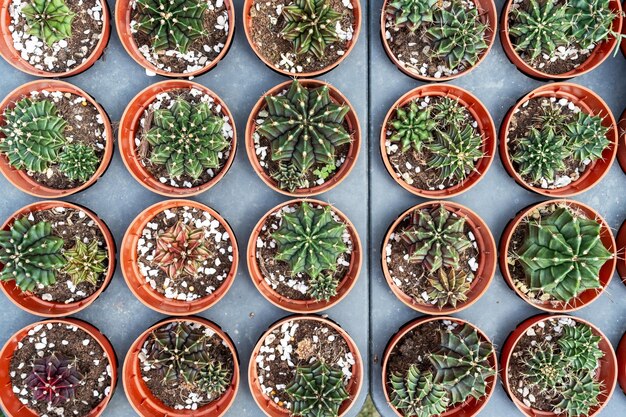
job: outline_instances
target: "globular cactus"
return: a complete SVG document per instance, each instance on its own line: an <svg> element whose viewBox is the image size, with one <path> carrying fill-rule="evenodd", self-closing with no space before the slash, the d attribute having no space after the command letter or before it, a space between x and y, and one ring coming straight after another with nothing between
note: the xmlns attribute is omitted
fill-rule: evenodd
<svg viewBox="0 0 626 417"><path fill-rule="evenodd" d="M286 20L286 26L282 29L281 34L286 40L293 42L296 53L301 54L311 52L318 58L322 58L328 45L339 40L335 27L341 18L341 14L333 10L328 0L294 0L293 4L283 7L281 15Z"/></svg>
<svg viewBox="0 0 626 417"><path fill-rule="evenodd" d="M277 242L277 251L276 260L287 262L291 269L291 274L306 273L311 279L315 279L324 271L332 271L336 269L338 256L347 251L347 247L343 240L343 235L346 229L346 224L333 219L332 209L329 205L322 208L314 208L307 202L302 202L293 213L283 212L282 219L279 229L270 236Z"/></svg>
<svg viewBox="0 0 626 417"><path fill-rule="evenodd" d="M48 356L36 357L32 363L32 369L24 381L31 391L33 400L37 402L44 402L53 407L61 407L66 403L71 402L76 400L76 389L83 384L83 375L79 372L77 360L67 358L60 353L55 352Z"/></svg>
<svg viewBox="0 0 626 417"><path fill-rule="evenodd" d="M558 413L565 413L570 417L587 416L592 408L599 405L598 397L602 392L602 386L599 382L595 380L594 372L586 369L575 372L569 376L557 389L561 398L560 402L555 406L554 410L561 411Z"/></svg>
<svg viewBox="0 0 626 417"><path fill-rule="evenodd" d="M423 109L419 107L416 101L412 101L408 106L397 108L395 117L389 122L389 127L393 129L393 133L389 138L390 142L400 144L402 153L406 152L411 148L418 152L422 151L423 145L431 139L433 130L437 127L437 122L431 116L431 111L427 108Z"/></svg>
<svg viewBox="0 0 626 417"><path fill-rule="evenodd" d="M43 40L49 45L72 36L72 23L75 15L66 4L64 0L32 0L21 9L28 25L27 33Z"/></svg>
<svg viewBox="0 0 626 417"><path fill-rule="evenodd" d="M309 279L309 285L308 294L314 299L320 301L329 301L333 297L337 295L337 289L339 285L339 281L331 274L321 274L314 278Z"/></svg>
<svg viewBox="0 0 626 417"><path fill-rule="evenodd" d="M92 146L81 144L72 144L66 146L60 154L58 162L60 171L64 173L69 179L84 182L88 181L94 174L100 162L100 160L96 154L95 150Z"/></svg>
<svg viewBox="0 0 626 417"><path fill-rule="evenodd" d="M574 158L579 161L587 160L594 161L602 157L603 151L609 146L610 142L606 136L609 130L609 128L602 125L602 117L598 116L592 116L582 111L578 113L577 120L570 123L565 126L565 134L567 138L568 145Z"/></svg>
<svg viewBox="0 0 626 417"><path fill-rule="evenodd" d="M227 390L231 382L231 371L224 366L219 362L210 362L207 367L200 372L197 384L200 389L214 397L220 396L222 394Z"/></svg>
<svg viewBox="0 0 626 417"><path fill-rule="evenodd" d="M612 31L612 24L614 20L618 15L610 9L610 0L571 0L567 2L567 15L572 23L570 30L570 34L580 45L584 49L588 49L597 44L607 39Z"/></svg>
<svg viewBox="0 0 626 417"><path fill-rule="evenodd" d="M540 291L551 296L560 301L569 302L583 291L600 287L599 272L604 263L613 257L612 253L607 250L600 239L601 225L595 220L574 216L568 208L559 207L553 213L539 221L532 221L528 223L528 234L518 252L518 258L522 265L531 291Z"/></svg>
<svg viewBox="0 0 626 417"><path fill-rule="evenodd" d="M64 132L67 125L66 121L59 117L56 106L52 101L46 100L35 101L26 98L17 102L15 107L5 110L4 114L5 122L0 128L5 137L0 139L0 153L6 156L10 164L15 168L42 173L46 171L51 163L57 162L58 152L66 143Z"/></svg>
<svg viewBox="0 0 626 417"><path fill-rule="evenodd" d="M476 161L486 156L482 150L482 137L473 129L471 125L467 125L461 130L456 126L452 125L448 131L436 130L434 141L430 143L426 146L433 155L427 162L429 168L440 170L440 179L453 178L460 181L464 180L474 169Z"/></svg>
<svg viewBox="0 0 626 417"><path fill-rule="evenodd" d="M395 374L391 375L389 383L391 387L390 404L407 417L431 417L441 414L446 411L450 401L448 394L444 387L440 384L434 383L432 373L428 372L420 373L419 369L415 365L411 365L405 377Z"/></svg>
<svg viewBox="0 0 626 417"><path fill-rule="evenodd" d="M545 128L540 131L532 127L529 134L517 143L517 147L513 152L511 156L512 161L518 165L518 173L522 176L529 176L533 182L538 182L543 178L549 181L554 181L556 172L565 170L565 166L564 161L568 155L568 151L565 145L565 136L556 133L552 128Z"/></svg>
<svg viewBox="0 0 626 417"><path fill-rule="evenodd" d="M280 161L277 170L269 174L277 183L279 188L293 192L301 188L305 188L308 186L308 182L303 172L298 169L295 165Z"/></svg>
<svg viewBox="0 0 626 417"><path fill-rule="evenodd" d="M563 381L567 374L566 370L568 362L564 354L555 350L553 346L546 343L540 343L523 353L523 361L524 367L521 372L525 380L533 386L537 386L542 391L552 391L559 384Z"/></svg>
<svg viewBox="0 0 626 417"><path fill-rule="evenodd" d="M98 279L102 274L106 272L107 268L104 262L108 257L107 251L98 249L100 248L96 239L87 244L77 238L74 248L64 252L64 256L67 262L62 271L70 276L74 285L76 286L83 282L87 282L93 285L97 285Z"/></svg>
<svg viewBox="0 0 626 417"><path fill-rule="evenodd" d="M468 275L463 271L456 271L452 268L447 272L442 268L440 268L438 274L428 277L429 287L427 291L428 299L436 301L437 305L439 309L449 306L456 308L457 304L467 301L467 293L469 292L471 284L468 280Z"/></svg>
<svg viewBox="0 0 626 417"><path fill-rule="evenodd" d="M438 124L453 125L461 125L467 118L466 114L467 112L464 106L460 104L459 100L448 97L441 97L433 106L433 110L432 114L433 118Z"/></svg>
<svg viewBox="0 0 626 417"><path fill-rule="evenodd" d="M342 370L326 364L325 362L318 360L307 366L301 366L297 367L294 381L285 389L292 401L292 407L290 411L292 416L305 417L337 417L342 403L349 398L349 394L345 388L345 378Z"/></svg>
<svg viewBox="0 0 626 417"><path fill-rule="evenodd" d="M44 221L32 224L26 216L15 220L9 231L0 230L0 261L3 265L0 275L0 281L9 281L14 280L17 286L23 291L31 291L38 285L48 286L56 283L56 271L63 267L66 262L62 255L62 249L64 242L62 238L52 235L52 225Z"/></svg>
<svg viewBox="0 0 626 417"><path fill-rule="evenodd" d="M552 129L553 131L557 131L563 128L567 123L567 116L563 111L563 107L559 105L551 103L547 103L547 105L540 106L539 114L535 115L532 119L540 125L542 129Z"/></svg>
<svg viewBox="0 0 626 417"><path fill-rule="evenodd" d="M464 232L465 218L454 215L443 206L439 204L436 208L415 210L410 215L410 225L399 234L402 241L409 245L409 260L420 264L432 274L443 267L459 270L460 255L472 245Z"/></svg>
<svg viewBox="0 0 626 417"><path fill-rule="evenodd" d="M195 180L199 178L205 169L214 169L219 167L219 158L218 153L227 148L229 143L224 136L222 129L224 122L222 118L214 115L207 103L193 104L181 98L177 98L170 109L160 109L154 111L154 126L146 133L146 139L153 147L150 158L152 163L165 166L170 177L179 178L185 173Z"/></svg>
<svg viewBox="0 0 626 417"><path fill-rule="evenodd" d="M433 22L433 9L438 0L390 0L386 13L392 17L396 28L406 27L413 32L423 23Z"/></svg>
<svg viewBox="0 0 626 417"><path fill-rule="evenodd" d="M602 337L594 335L592 329L587 325L578 322L575 326L564 326L563 333L557 342L564 355L575 369L584 369L595 370L598 365L598 360L604 356L603 352L599 347L599 343Z"/></svg>
<svg viewBox="0 0 626 417"><path fill-rule="evenodd" d="M204 229L198 228L194 228L189 225L179 221L162 233L157 236L156 251L153 261L172 279L176 279L183 275L195 277L202 263L212 255L207 246Z"/></svg>

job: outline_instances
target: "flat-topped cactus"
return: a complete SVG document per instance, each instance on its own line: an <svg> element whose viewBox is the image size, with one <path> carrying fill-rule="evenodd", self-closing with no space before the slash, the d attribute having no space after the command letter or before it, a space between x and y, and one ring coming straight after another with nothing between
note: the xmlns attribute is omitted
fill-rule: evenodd
<svg viewBox="0 0 626 417"><path fill-rule="evenodd" d="M282 30L281 35L286 39L293 42L296 53L301 54L311 52L318 58L322 58L328 45L339 40L335 27L341 18L341 14L333 10L328 0L294 0L293 4L283 7L281 15L286 20L287 24Z"/></svg>
<svg viewBox="0 0 626 417"><path fill-rule="evenodd" d="M72 23L76 15L70 9L67 5L64 0L30 0L21 10L25 17L28 24L28 33L40 39L44 40L46 44L51 45L58 41L72 37Z"/></svg>
<svg viewBox="0 0 626 417"><path fill-rule="evenodd" d="M398 410L405 416L410 417L431 417L441 414L446 411L450 400L444 386L433 382L433 376L431 372L420 373L419 369L415 365L411 365L407 373L406 377L395 374L391 375L389 383L391 387L390 404Z"/></svg>
<svg viewBox="0 0 626 417"><path fill-rule="evenodd" d="M286 391L292 399L292 407L290 411L292 416L305 417L337 417L339 413L339 409L341 405L349 396L344 384L345 378L341 369L328 365L324 362L318 360L308 366L299 366L296 370L295 379L286 389Z"/></svg>
<svg viewBox="0 0 626 417"><path fill-rule="evenodd" d="M77 365L77 360L67 358L60 353L54 352L48 356L36 357L32 363L32 370L27 376L25 380L26 385L30 388L33 400L38 402L41 401L48 403L51 407L61 407L65 404L76 400L76 389L80 387L84 382L84 378L79 371Z"/></svg>
<svg viewBox="0 0 626 417"><path fill-rule="evenodd" d="M157 237L157 246L153 261L172 279L178 278L182 275L195 277L200 266L204 260L208 259L211 254L206 244L204 228L196 228L179 221Z"/></svg>
<svg viewBox="0 0 626 417"><path fill-rule="evenodd" d="M108 269L104 262L108 257L107 251L99 249L98 241L94 239L87 244L77 239L75 245L72 249L65 251L63 255L67 262L62 271L70 276L74 285L78 285L83 282L87 282L93 285L97 285L98 278Z"/></svg>

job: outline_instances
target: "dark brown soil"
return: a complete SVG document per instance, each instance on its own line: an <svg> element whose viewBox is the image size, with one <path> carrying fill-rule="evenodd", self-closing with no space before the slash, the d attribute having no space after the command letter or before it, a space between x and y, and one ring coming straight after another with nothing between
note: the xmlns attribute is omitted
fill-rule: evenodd
<svg viewBox="0 0 626 417"><path fill-rule="evenodd" d="M29 389L24 382L30 370L30 365L35 358L39 357L38 353L47 356L57 352L68 358L77 358L78 371L83 375L82 384L75 389L76 401L61 406L65 409L63 416L86 416L108 395L113 394L104 392L111 384L111 378L107 371L110 364L110 359L95 339L82 330L59 323L49 323L33 336L27 336L22 340L23 346L15 351L10 366L12 387L17 387L21 390L26 389L29 393L22 397L30 401L29 408L33 409L38 415L57 415L48 410L48 404L43 402L34 403ZM40 350L36 349L35 345L41 343L47 343L46 347ZM86 346L84 340L90 341ZM96 397L93 392L99 393ZM15 395L20 399L20 394Z"/></svg>
<svg viewBox="0 0 626 417"><path fill-rule="evenodd" d="M390 354L386 372L386 381L389 380L392 374L406 375L411 365L416 365L421 372L430 371L434 373L435 369L428 358L429 354L433 353L439 350L440 346L440 341L439 332L445 327L442 321L433 321L421 325L406 334L396 345Z"/></svg>

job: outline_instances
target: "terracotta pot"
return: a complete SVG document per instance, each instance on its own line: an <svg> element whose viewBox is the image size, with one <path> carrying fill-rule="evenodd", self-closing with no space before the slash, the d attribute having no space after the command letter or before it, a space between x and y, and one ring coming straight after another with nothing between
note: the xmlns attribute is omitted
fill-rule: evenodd
<svg viewBox="0 0 626 417"><path fill-rule="evenodd" d="M618 124L618 135L617 158L620 166L626 174L626 110L620 117ZM626 41L621 44L626 45Z"/></svg>
<svg viewBox="0 0 626 417"><path fill-rule="evenodd" d="M131 15L133 10L131 1L125 0L116 0L115 13L115 22L118 35L123 47L133 60L148 71L163 76L176 78L181 77L190 79L201 75L213 69L226 55L229 50L233 39L235 28L235 17L234 8L231 0L223 0L228 13L228 21L229 29L225 45L215 59L208 65L200 69L194 71L183 73L169 72L158 68L148 61L139 50L139 48L135 42L130 29Z"/></svg>
<svg viewBox="0 0 626 417"><path fill-rule="evenodd" d="M611 280L616 267L616 244L611 230L607 222L592 208L580 202L569 200L550 200L528 206L518 212L514 218L509 221L501 237L499 249L499 262L500 270L507 284L521 298L529 304L541 310L554 313L572 312L580 309L597 299L608 286ZM549 301L531 300L515 286L514 280L510 273L507 262L507 255L515 232L522 224L526 216L535 210L543 207L550 206L556 204L566 204L570 207L583 213L590 219L596 219L601 226L600 235L601 242L615 257L605 263L600 270L599 277L601 287L597 289L589 289L584 291L568 303L557 301Z"/></svg>
<svg viewBox="0 0 626 417"><path fill-rule="evenodd" d="M433 315L447 315L459 312L473 305L487 290L495 274L497 259L497 250L495 241L487 225L479 215L462 205L453 202L443 201L433 201L419 204L410 208L402 213L389 228L382 245L381 261L383 272L388 284L395 296L407 306L421 313ZM435 207L441 204L450 211L465 219L475 237L480 255L479 269L474 273L475 277L467 294L468 300L460 304L455 308L448 306L440 309L435 305L417 302L398 287L391 278L387 261L386 248L391 238L391 234L395 232L400 225L413 211Z"/></svg>
<svg viewBox="0 0 626 417"><path fill-rule="evenodd" d="M104 109L89 95L81 89L66 82L55 80L37 80L26 83L9 93L0 104L0 125L4 124L4 113L6 109L14 107L15 102L27 96L32 92L44 90L66 92L83 97L96 108L103 121L106 135L106 141L103 158L98 168L91 178L83 184L74 188L61 190L48 187L37 182L29 176L22 170L17 170L10 165L5 155L0 155L0 171L15 187L28 194L42 198L57 198L69 196L86 189L94 184L104 173L110 164L113 153L114 139L110 120Z"/></svg>
<svg viewBox="0 0 626 417"><path fill-rule="evenodd" d="M2 225L1 230L9 230L16 219L34 212L60 207L83 211L97 226L105 240L108 259L106 276L103 283L94 294L80 301L71 303L61 303L45 301L30 292L24 292L16 285L15 281L0 281L0 289L16 306L29 313L44 317L60 317L72 315L86 308L93 303L108 286L111 281L115 271L116 248L114 239L107 225L95 213L81 206L63 201L42 201L30 204L13 213ZM0 270L4 267L1 263Z"/></svg>
<svg viewBox="0 0 626 417"><path fill-rule="evenodd" d="M542 80L562 80L582 75L591 71L600 65L606 59L611 55L617 46L618 40L614 35L609 35L608 39L596 46L587 59L576 68L570 71L560 74L550 74L534 68L524 61L516 52L509 35L509 13L511 12L513 1L509 0L505 5L502 14L502 19L500 27L500 37L504 51L511 62L522 72L531 77ZM613 33L621 33L622 27L622 9L618 0L610 0L609 8L619 16L613 20L612 29Z"/></svg>
<svg viewBox="0 0 626 417"><path fill-rule="evenodd" d="M224 297L232 285L236 276L239 258L238 246L234 232L226 221L214 210L200 203L189 200L167 200L152 205L139 214L130 225L125 234L122 242L120 254L120 265L126 282L132 293L146 306L160 313L167 315L181 316L192 315L203 311L211 307ZM231 240L232 252L232 266L226 278L218 289L207 296L191 301L186 301L170 299L152 289L150 285L140 271L137 265L139 257L137 251L138 242L148 222L164 210L183 206L190 207L207 212L214 218L218 220L227 232Z"/></svg>
<svg viewBox="0 0 626 417"><path fill-rule="evenodd" d="M66 318L37 322L29 325L23 328L12 336L6 343L0 352L0 391L0 403L9 417L37 417L39 414L23 405L14 394L11 388L12 384L9 375L10 366L14 351L17 347L19 342L25 338L30 330L41 324L52 323L60 323L78 327L96 340L107 356L109 360L111 369L111 377L110 394L103 399L101 403L88 414L87 417L96 417L102 415L115 391L117 380L118 363L116 355L112 345L105 335L100 332L96 327L84 321L72 318Z"/></svg>
<svg viewBox="0 0 626 417"><path fill-rule="evenodd" d="M308 88L317 88L327 85L330 90L330 96L333 102L349 106L350 110L345 117L349 132L353 138L344 162L334 175L322 184L292 192L278 188L276 181L270 177L260 164L256 156L253 135L256 129L256 122L258 113L267 107L265 97L278 94L288 89L292 81L281 83L270 90L256 103L249 116L246 127L245 141L248 158L258 176L262 179L264 183L277 192L289 196L296 197L313 196L331 190L347 177L354 167L360 151L361 143L361 131L356 111L346 97L334 87L326 82L315 80L299 80L301 85Z"/></svg>
<svg viewBox="0 0 626 417"><path fill-rule="evenodd" d="M598 398L600 405L594 407L586 417L592 417L598 415L606 405L611 396L616 385L617 375L617 366L615 354L611 345L606 337L599 329L589 322L579 318L566 315L560 315L540 314L529 318L518 325L509 335L502 348L500 358L500 365L501 381L506 393L516 406L525 416L532 417L538 417L540 416L551 417L563 416L564 414L556 414L552 412L538 410L528 407L514 395L509 384L509 369L508 369L512 354L517 344L529 328L533 326L537 323L549 318L555 319L566 318L573 318L576 322L590 326L594 335L602 337L598 347L603 351L604 357L599 360L600 364L598 371L598 380L602 382L602 392Z"/></svg>
<svg viewBox="0 0 626 417"><path fill-rule="evenodd" d="M382 124L380 138L380 152L388 173L401 187L415 195L426 198L450 198L461 194L473 187L483 178L493 161L496 150L496 130L493 120L484 104L476 97L468 91L456 86L445 84L430 84L415 88L399 98L389 110ZM423 190L408 184L399 178L390 161L386 151L385 143L387 139L387 127L390 121L396 114L396 109L406 105L415 100L425 96L434 97L447 97L456 100L468 110L477 123L477 129L483 137L482 149L485 156L478 161L473 172L462 181L455 185L441 190Z"/></svg>
<svg viewBox="0 0 626 417"><path fill-rule="evenodd" d="M236 348L229 336L215 323L200 317L186 317L182 318L168 318L156 323L140 335L131 346L126 356L123 367L123 384L126 395L132 407L139 416L146 417L177 417L186 416L209 417L219 417L225 415L235 399L239 386L239 360ZM175 410L167 406L153 394L143 380L138 356L147 338L151 332L162 326L178 321L192 322L209 328L217 334L224 342L231 352L234 366L232 380L230 385L221 397L211 403L196 410Z"/></svg>
<svg viewBox="0 0 626 417"><path fill-rule="evenodd" d="M448 81L466 75L480 65L489 53L494 43L497 30L497 12L495 4L493 0L473 0L479 12L480 20L488 26L485 34L488 47L482 54L476 64L463 71L456 74L446 76L444 75L438 78L424 75L416 71L410 70L400 63L400 62L393 53L386 37L387 30L386 25L387 11L389 0L385 0L381 11L380 24L380 34L382 43L385 51L390 60L395 64L397 68L405 74L415 79L427 82L437 82Z"/></svg>
<svg viewBox="0 0 626 417"><path fill-rule="evenodd" d="M256 367L256 358L260 353L260 349L264 345L264 341L268 334L286 322L302 320L315 321L332 328L335 331L340 334L346 343L355 360L355 365L352 366L352 376L348 382L346 389L349 395L348 399L342 403L338 413L338 417L344 417L352 407L361 390L363 382L363 365L360 353L356 344L347 332L336 323L330 319L315 315L293 315L282 319L269 326L268 330L259 339L252 353L248 371L248 381L250 390L254 400L264 414L269 417L291 417L291 413L286 409L279 406L270 398L262 392Z"/></svg>
<svg viewBox="0 0 626 417"><path fill-rule="evenodd" d="M247 249L247 264L249 273L255 286L266 299L276 306L285 310L296 313L312 313L325 310L339 303L349 293L356 283L361 270L363 253L360 238L356 229L346 215L330 204L315 199L303 199L299 200L291 200L278 205L266 213L255 226L249 239ZM273 289L265 280L256 258L256 251L257 239L266 220L269 216L287 206L291 206L303 202L307 202L314 205L325 206L330 206L335 214L346 224L353 244L349 269L337 288L337 295L328 301L319 301L314 299L306 300L296 300L285 297Z"/></svg>
<svg viewBox="0 0 626 417"><path fill-rule="evenodd" d="M382 386L387 403L390 404L391 400L388 390L387 369L391 354L395 347L409 332L418 327L427 323L437 321L448 320L457 323L461 325L468 324L473 327L484 341L491 343L490 339L477 327L465 320L450 316L432 317L424 316L409 322L402 326L390 339L385 349L382 365ZM472 398L456 406L448 408L441 416L444 417L472 417L478 415L487 404L491 397L495 388L497 377L496 375L487 379L486 395L479 400ZM498 373L498 363L494 347L493 353L489 359L490 366ZM389 406L397 417L405 417L401 413L389 404Z"/></svg>
<svg viewBox="0 0 626 417"><path fill-rule="evenodd" d="M626 333L622 338L618 346L617 351L618 377L619 383L623 391L626 395Z"/></svg>
<svg viewBox="0 0 626 417"><path fill-rule="evenodd" d="M126 108L121 118L118 135L120 152L125 166L134 178L142 185L152 191L167 197L187 197L197 195L209 189L219 182L226 174L230 168L235 158L237 140L236 129L233 117L229 109L220 97L205 86L190 81L180 80L168 80L153 84L136 95ZM162 183L140 163L135 138L140 127L140 121L149 105L155 101L158 94L177 89L193 89L199 90L213 98L222 108L222 113L230 119L233 131L233 137L231 141L230 155L219 173L206 183L193 187L174 187L166 183Z"/></svg>
<svg viewBox="0 0 626 417"><path fill-rule="evenodd" d="M11 31L8 29L12 24L12 20L9 11L9 7L12 0L2 0L0 4L0 55L12 66L21 71L36 77L52 77L57 78L70 77L82 73L91 67L102 55L109 42L111 27L109 8L106 1L101 1L103 22L102 35L92 53L83 63L68 71L64 72L50 72L38 69L33 66L21 57L21 53L14 49Z"/></svg>
<svg viewBox="0 0 626 417"><path fill-rule="evenodd" d="M626 56L626 42L623 41L623 38L620 42L620 44L621 50L624 56ZM624 25L623 20L623 16L622 19L622 35L626 35L626 25ZM626 6L626 2L625 1L622 5L622 10L624 10Z"/></svg>
<svg viewBox="0 0 626 417"><path fill-rule="evenodd" d="M618 232L616 240L617 244L617 261L616 259L617 267L617 271L619 276L624 284L626 284L626 227L626 220L620 228Z"/></svg>
<svg viewBox="0 0 626 417"><path fill-rule="evenodd" d="M255 0L245 0L243 7L243 18L245 35L251 48L258 58L268 67L274 71L287 77L308 78L316 77L324 74L330 71L339 65L350 54L357 42L361 28L362 18L361 6L359 0L350 0L353 7L354 19L354 30L352 39L348 42L348 46L345 50L345 53L341 56L332 64L317 71L293 73L285 69L277 67L265 57L261 50L252 39L252 19L250 11L254 4Z"/></svg>
<svg viewBox="0 0 626 417"><path fill-rule="evenodd" d="M499 151L502 162L509 175L519 184L529 190L548 197L569 197L577 195L590 189L603 179L609 170L615 158L617 151L618 134L616 122L609 107L599 96L589 89L575 84L559 82L544 85L532 91L520 99L509 111L502 122L500 132ZM509 137L508 133L513 115L528 100L541 97L549 97L564 98L573 103L587 113L593 116L603 116L602 125L609 128L607 135L610 144L603 152L601 158L588 165L587 169L581 174L579 179L563 187L552 189L546 189L531 185L524 180L514 167L508 147Z"/></svg>

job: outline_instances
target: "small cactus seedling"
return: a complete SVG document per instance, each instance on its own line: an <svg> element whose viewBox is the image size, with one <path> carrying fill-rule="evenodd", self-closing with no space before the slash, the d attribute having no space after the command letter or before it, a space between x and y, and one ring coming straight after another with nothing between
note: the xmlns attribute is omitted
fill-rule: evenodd
<svg viewBox="0 0 626 417"><path fill-rule="evenodd" d="M285 19L287 24L281 32L282 36L293 43L297 54L304 54L311 51L317 58L322 58L328 45L339 40L335 27L341 18L341 14L333 10L328 0L295 0L294 3L284 7L281 14Z"/></svg>
<svg viewBox="0 0 626 417"><path fill-rule="evenodd" d="M567 376L566 370L568 362L562 352L556 351L553 346L542 342L524 353L524 357L523 361L524 365L523 376L532 386L536 386L542 391L546 390L551 391Z"/></svg>
<svg viewBox="0 0 626 417"><path fill-rule="evenodd" d="M342 403L350 397L345 388L345 380L344 375L341 369L330 366L319 360L307 366L299 366L296 370L295 380L285 389L292 401L291 415L301 417L337 417Z"/></svg>
<svg viewBox="0 0 626 417"><path fill-rule="evenodd" d="M567 15L570 19L572 23L570 34L580 45L584 49L588 49L601 42L607 39L612 32L612 24L614 20L618 15L610 9L610 0L570 0L567 4Z"/></svg>
<svg viewBox="0 0 626 417"><path fill-rule="evenodd" d="M467 125L461 130L456 126L451 126L449 131L435 130L435 140L427 145L428 149L433 155L427 162L428 167L432 169L438 169L440 172L439 176L441 179L452 178L461 181L465 179L469 173L473 171L475 166L476 161L486 156L482 150L482 137L473 129L471 125Z"/></svg>
<svg viewBox="0 0 626 417"><path fill-rule="evenodd" d="M434 383L432 373L428 372L422 374L415 365L411 365L405 377L395 374L391 376L389 383L391 387L390 404L407 417L430 417L442 414L447 408L450 401L446 389L440 384Z"/></svg>
<svg viewBox="0 0 626 417"><path fill-rule="evenodd" d="M100 160L96 154L95 150L92 146L81 144L73 144L65 146L65 147L59 156L59 168L69 179L84 182L88 181L94 174L99 164Z"/></svg>
<svg viewBox="0 0 626 417"><path fill-rule="evenodd" d="M606 135L610 129L602 125L602 118L598 116L592 116L582 111L578 113L577 120L572 122L565 126L565 136L574 158L579 161L589 160L594 161L602 157L602 152L611 144Z"/></svg>
<svg viewBox="0 0 626 417"><path fill-rule="evenodd" d="M567 115L562 111L563 107L552 103L548 103L548 104L541 107L538 115L534 116L533 120L537 122L541 127L543 129L552 129L553 131L557 131L563 128L567 123Z"/></svg>
<svg viewBox="0 0 626 417"><path fill-rule="evenodd" d="M67 358L59 353L52 353L50 356L38 357L33 360L32 366L32 370L28 375L25 380L26 385L30 388L33 400L37 402L45 402L54 407L59 407L68 402L76 400L76 388L83 384L83 377L79 372L77 366L77 360Z"/></svg>
<svg viewBox="0 0 626 417"><path fill-rule="evenodd" d="M221 362L210 362L206 368L200 372L200 375L198 379L198 386L199 388L213 397L217 397L224 393L230 385L231 381L231 371L224 367Z"/></svg>
<svg viewBox="0 0 626 417"><path fill-rule="evenodd" d="M329 301L333 297L337 295L337 290L339 285L339 281L331 274L321 274L314 278L309 279L309 287L308 292L311 297L316 300L321 301Z"/></svg>
<svg viewBox="0 0 626 417"><path fill-rule="evenodd" d="M452 268L447 272L441 267L437 275L428 277L429 287L427 291L428 299L436 302L439 309L449 306L456 308L457 304L467 301L467 293L469 292L471 283L468 280L468 275L463 271L456 271Z"/></svg>
<svg viewBox="0 0 626 417"><path fill-rule="evenodd" d="M557 389L561 397L561 401L556 405L555 409L567 414L570 417L587 416L592 408L599 405L598 397L602 391L602 386L594 377L594 372L586 369L575 372L569 376Z"/></svg>
<svg viewBox="0 0 626 417"><path fill-rule="evenodd" d="M460 125L466 121L466 108L460 103L458 99L454 99L447 97L443 97L436 102L433 106L433 118L438 124L447 126Z"/></svg>
<svg viewBox="0 0 626 417"><path fill-rule="evenodd" d="M521 176L527 176L531 178L533 182L538 182L543 178L550 181L554 181L556 172L565 170L565 166L564 161L568 154L568 151L565 145L565 137L555 133L554 129L545 128L540 131L532 127L528 135L517 143L517 147L513 152L511 157L512 161L518 165L518 171Z"/></svg>
<svg viewBox="0 0 626 417"><path fill-rule="evenodd" d="M196 276L203 261L209 258L211 254L206 244L205 235L205 231L200 228L194 228L189 225L179 221L157 237L157 246L155 255L153 260L170 278L175 279L184 274L192 277Z"/></svg>
<svg viewBox="0 0 626 417"><path fill-rule="evenodd" d="M308 183L303 172L298 169L295 165L281 161L280 160L277 170L269 175L277 182L279 188L293 192L298 189L307 187Z"/></svg>
<svg viewBox="0 0 626 417"><path fill-rule="evenodd" d="M566 358L570 361L572 367L576 369L582 369L595 370L598 365L598 360L605 355L599 348L600 336L595 336L591 328L587 325L579 323L574 326L564 326L562 335L558 340L558 344Z"/></svg>
<svg viewBox="0 0 626 417"><path fill-rule="evenodd" d="M62 271L70 276L74 285L76 286L83 282L87 282L94 286L97 285L98 279L107 269L104 261L108 258L107 251L99 249L97 240L93 240L86 244L77 238L75 246L71 249L64 252L64 256L67 262Z"/></svg>
<svg viewBox="0 0 626 417"><path fill-rule="evenodd" d="M393 133L389 138L390 142L395 143L400 143L402 153L406 152L412 147L416 152L421 152L423 145L431 139L433 130L437 127L436 121L432 119L430 109L421 109L414 100L407 106L396 109L396 117L390 121L389 125L393 129Z"/></svg>
<svg viewBox="0 0 626 417"><path fill-rule="evenodd" d="M24 14L28 27L27 33L43 40L49 45L72 36L72 22L75 17L75 15L66 4L64 0L33 0L20 10Z"/></svg>
<svg viewBox="0 0 626 417"><path fill-rule="evenodd" d="M395 28L406 27L413 32L423 23L433 22L433 9L438 0L394 0L389 2L387 10L387 14L393 17Z"/></svg>

